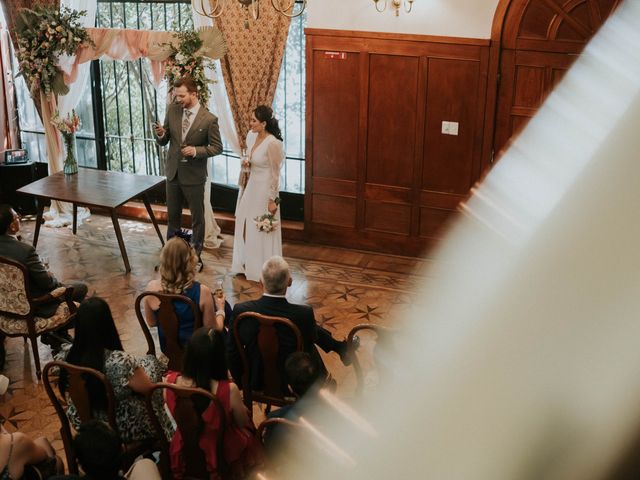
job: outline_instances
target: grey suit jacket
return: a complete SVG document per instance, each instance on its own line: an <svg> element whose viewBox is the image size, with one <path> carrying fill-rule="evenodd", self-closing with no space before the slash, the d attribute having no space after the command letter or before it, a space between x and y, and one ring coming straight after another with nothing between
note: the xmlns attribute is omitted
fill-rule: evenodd
<svg viewBox="0 0 640 480"><path fill-rule="evenodd" d="M42 263L34 247L9 235L0 235L0 255L18 262L26 266L29 273L29 285L30 295L35 297L43 295L62 285L46 268Z"/></svg>
<svg viewBox="0 0 640 480"><path fill-rule="evenodd" d="M173 180L178 174L179 182L184 185L195 185L202 184L206 181L207 173L207 158L222 153L222 146L217 117L201 106L184 140L184 144L196 147L196 156L187 158L187 162L182 162L184 156L180 153L182 142L182 125L183 109L181 105L173 103L168 106L164 124L165 135L156 139L161 146L169 143L169 150L166 158L165 173L168 180Z"/></svg>

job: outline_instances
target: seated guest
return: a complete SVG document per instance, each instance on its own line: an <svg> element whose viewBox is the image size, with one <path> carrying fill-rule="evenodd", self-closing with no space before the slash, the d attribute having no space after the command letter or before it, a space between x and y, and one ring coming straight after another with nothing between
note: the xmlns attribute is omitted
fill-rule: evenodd
<svg viewBox="0 0 640 480"><path fill-rule="evenodd" d="M0 479L5 480L18 479L22 478L26 466L41 464L44 462L50 462L56 472L61 473L65 470L61 461L56 455L51 445L47 439L43 437L33 440L21 432L8 433L3 426L0 429Z"/></svg>
<svg viewBox="0 0 640 480"><path fill-rule="evenodd" d="M255 429L244 404L238 387L228 379L224 344L221 334L203 327L196 331L187 344L184 356L184 364L182 374L170 371L165 381L181 386L198 387L209 391L217 397L223 407L225 418L220 419L216 408L209 404L200 406L202 424L199 444L204 453L208 471L212 478L216 478L222 463L231 475L229 478L244 478L250 469L258 464L261 459L260 447L252 432ZM170 453L173 478L180 479L184 471L184 465L182 455L182 433L178 429L171 440ZM224 426L223 447L224 462L220 462L217 458L216 431L221 427L221 420ZM171 391L166 391L167 408L173 413L175 409L175 397Z"/></svg>
<svg viewBox="0 0 640 480"><path fill-rule="evenodd" d="M290 388L298 400L293 405L286 405L270 413L267 418L285 418L292 421L296 421L305 411L317 404L317 390L321 385L322 377L322 373L316 361L307 352L293 352L287 359L285 363L285 377ZM264 444L268 454L270 455L279 447L273 447L281 442L281 428L277 425L273 425L265 432L264 439Z"/></svg>
<svg viewBox="0 0 640 480"><path fill-rule="evenodd" d="M223 329L224 312L215 311L211 290L206 286L195 280L196 273L197 253L185 239L175 236L167 241L161 253L159 270L161 278L157 280L152 280L146 287L146 291L180 294L188 297L199 307L202 316L203 326L219 331ZM184 346L192 334L195 320L191 308L184 302L175 301L174 306L179 322L179 343ZM159 307L159 299L147 295L143 300L146 321L149 326L157 326L157 311ZM158 334L162 351L166 351L165 338L162 329L158 328Z"/></svg>
<svg viewBox="0 0 640 480"><path fill-rule="evenodd" d="M89 367L104 373L114 390L116 405L115 411L117 425L120 436L125 443L147 439L152 436L153 428L145 407L145 401L141 395L147 393L154 382L160 381L164 370L157 358L151 355L136 357L124 352L109 306L104 300L98 297L93 297L84 301L77 311L75 325L75 337L70 349L64 349L57 359L79 366ZM102 384L90 377L87 386L92 406L100 412L106 410L107 400ZM154 401L154 406L159 413L167 438L170 438L173 432L169 418L164 412L164 403L159 395ZM77 429L80 425L76 408L70 399L67 414L72 426ZM62 370L60 381L61 390L63 394L68 387L66 372ZM107 422L106 414L99 413L98 418Z"/></svg>
<svg viewBox="0 0 640 480"><path fill-rule="evenodd" d="M33 246L19 240L20 220L18 215L8 204L0 204L0 256L6 257L24 265L29 273L29 296L38 297L46 294L59 287L64 286L55 276L41 260ZM59 304L57 300L38 306L35 312L38 317L51 317L56 311ZM82 302L88 291L86 284L78 282L70 282L68 286L73 287L73 300ZM42 342L57 346L61 340L54 335L42 335ZM0 334L0 369L4 362L4 335Z"/></svg>
<svg viewBox="0 0 640 480"><path fill-rule="evenodd" d="M323 371L327 371L314 345L316 345L326 352L334 351L339 354L344 364L351 364L351 353L348 348L347 342L334 339L328 331L316 324L312 306L288 303L285 293L292 282L287 262L280 256L273 256L263 264L261 283L265 292L259 300L237 303L234 307L231 318L228 324L230 328L235 318L243 312L254 312L270 316L286 317L300 329L303 341L303 349L317 361ZM257 372L261 371L261 361L257 344L258 322L253 319L240 323L239 336L242 344L245 348L251 365L250 384L253 389L258 390L262 388L262 379ZM284 364L287 357L295 351L296 343L295 337L289 329L284 328L278 331L280 347L278 354L280 371L284 374ZM227 336L227 346L230 372L238 383L242 376L242 363L233 334Z"/></svg>
<svg viewBox="0 0 640 480"><path fill-rule="evenodd" d="M122 463L122 446L116 433L110 428L108 424L97 420L93 420L82 425L73 441L73 447L78 461L85 475L62 475L53 477L49 480L73 480L77 479L96 480L153 480L161 478L158 469L153 461L145 458L136 461L124 476L120 475L120 467Z"/></svg>

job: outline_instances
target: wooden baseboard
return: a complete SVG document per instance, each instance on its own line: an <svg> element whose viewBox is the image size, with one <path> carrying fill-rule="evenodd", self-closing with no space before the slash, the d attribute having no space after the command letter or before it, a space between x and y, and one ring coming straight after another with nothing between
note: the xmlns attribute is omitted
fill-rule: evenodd
<svg viewBox="0 0 640 480"><path fill-rule="evenodd" d="M145 206L142 202L131 201L118 208L118 213L119 217L139 220L146 222L150 222ZM282 227L283 239L289 241L305 241L304 228L304 223L295 221L283 220ZM235 216L227 212L214 212L217 222L224 234L233 234L235 226ZM158 223L167 225L167 209L165 205L152 204L151 206ZM191 219L189 210L183 209L182 219L183 225L190 225ZM93 210L99 211L99 209L93 208Z"/></svg>

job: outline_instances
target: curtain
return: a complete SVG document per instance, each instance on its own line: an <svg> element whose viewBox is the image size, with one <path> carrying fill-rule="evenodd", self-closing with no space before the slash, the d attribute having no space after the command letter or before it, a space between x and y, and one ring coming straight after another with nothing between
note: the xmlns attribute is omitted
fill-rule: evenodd
<svg viewBox="0 0 640 480"><path fill-rule="evenodd" d="M245 28L246 12L238 1L227 2L224 13L216 19L216 24L223 34L227 45L227 53L221 63L224 80L234 119L239 143L244 147L246 135L249 129L249 120L255 107L261 104L272 106L289 29L290 18L278 13L267 0L260 2L260 18L256 21L249 19L250 28Z"/></svg>
<svg viewBox="0 0 640 480"><path fill-rule="evenodd" d="M217 82L210 86L211 96L209 102L208 109L218 117L219 125L223 138L229 143L233 151L239 154L240 148L238 142L232 115L226 95L221 84L222 77L216 73L220 71L220 62L216 60L215 63L216 69L207 69L207 77ZM217 248L222 244L222 239L220 236L221 230L216 221L210 201L211 196L211 184L213 168L213 158L209 158L207 167L208 169L208 180L205 185L204 201L205 209L205 238L204 243L206 248ZM193 21L195 29L205 26L209 26L213 23L210 18L200 15L192 8Z"/></svg>
<svg viewBox="0 0 640 480"><path fill-rule="evenodd" d="M167 55L166 51L154 45L169 41L171 32L155 32L142 30L107 29L99 28L86 28L96 46L80 47L74 56L62 56L58 64L65 74L65 82L70 88L69 94L56 99L52 94L47 108L42 111L43 124L47 141L47 149L49 161L49 174L56 173L62 170L63 158L60 134L50 124L51 115L57 110L68 113L77 105L89 74L90 61L104 56L121 60L135 60L144 56L150 56L154 81L157 86L162 79L164 68L163 62ZM54 201L45 216L45 225L51 227L61 227L72 223L72 204ZM87 14L82 19L85 27L95 24L95 19L97 4L96 0L64 0L67 7L87 9ZM90 215L89 209L78 208L78 217L82 220Z"/></svg>
<svg viewBox="0 0 640 480"><path fill-rule="evenodd" d="M69 91L66 95L58 97L58 109L62 117L71 112L78 104L90 72L90 63L85 63L77 69L76 81L69 85ZM71 224L73 217L72 205L67 202L52 202L50 209L45 215L45 225L51 227L61 227ZM81 23L85 28L94 26L97 6L97 0L62 0L60 4L74 10L85 10L88 12L81 18ZM59 60L59 66L63 71L67 71L75 62L75 56L62 55ZM82 221L90 216L90 209L83 207L79 207L77 213L78 219ZM60 171L63 160L62 157L63 153L60 149L60 155L55 167L55 171ZM50 161L50 171L53 171Z"/></svg>
<svg viewBox="0 0 640 480"><path fill-rule="evenodd" d="M14 28L19 9L32 7L33 4L33 0L0 0L1 3L4 10L8 30L14 45L16 44L15 28ZM58 4L57 0L43 0L40 4L49 5L56 5Z"/></svg>
<svg viewBox="0 0 640 480"><path fill-rule="evenodd" d="M10 39L8 30L3 27L0 31L0 74L2 75L0 79L0 97L2 100L0 103L0 146L4 149L13 149L18 148L19 144L18 128L16 111L14 85L10 49Z"/></svg>

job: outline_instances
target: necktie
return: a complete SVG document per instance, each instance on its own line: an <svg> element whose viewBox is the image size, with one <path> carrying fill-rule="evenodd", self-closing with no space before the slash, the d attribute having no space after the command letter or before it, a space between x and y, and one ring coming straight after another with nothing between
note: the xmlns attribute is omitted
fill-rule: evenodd
<svg viewBox="0 0 640 480"><path fill-rule="evenodd" d="M192 113L190 110L185 109L184 112L183 116L182 131L182 137L184 141L184 137L185 138L190 126L190 117Z"/></svg>

